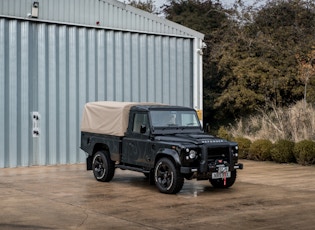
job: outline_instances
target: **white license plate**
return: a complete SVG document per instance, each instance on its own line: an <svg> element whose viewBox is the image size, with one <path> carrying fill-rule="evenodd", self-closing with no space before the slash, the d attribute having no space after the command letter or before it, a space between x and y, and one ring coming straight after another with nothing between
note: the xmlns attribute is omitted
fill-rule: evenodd
<svg viewBox="0 0 315 230"><path fill-rule="evenodd" d="M224 172L213 172L212 175L212 179L222 179L224 178ZM228 178L232 177L231 176L231 171L226 171L225 173L226 173L225 177Z"/></svg>

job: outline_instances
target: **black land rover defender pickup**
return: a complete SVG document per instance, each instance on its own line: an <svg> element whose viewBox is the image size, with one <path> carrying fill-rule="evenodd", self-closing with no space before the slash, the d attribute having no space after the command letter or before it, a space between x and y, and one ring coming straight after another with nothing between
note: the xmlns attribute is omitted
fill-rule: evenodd
<svg viewBox="0 0 315 230"><path fill-rule="evenodd" d="M233 185L236 179L237 169L242 169L243 165L238 162L238 147L237 143L224 140L204 133L195 110L191 108L153 103L107 102L88 102L84 108L81 127L81 149L85 151L87 156L87 170L92 170L97 181L108 182L112 180L116 168L131 170L144 173L149 179L151 184L155 183L160 192L171 194L177 193L182 189L185 179L209 180L214 187L227 188Z"/></svg>

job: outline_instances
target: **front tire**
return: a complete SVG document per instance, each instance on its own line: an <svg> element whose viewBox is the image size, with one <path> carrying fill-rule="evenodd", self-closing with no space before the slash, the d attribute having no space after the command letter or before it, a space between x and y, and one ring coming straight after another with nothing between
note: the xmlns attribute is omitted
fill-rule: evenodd
<svg viewBox="0 0 315 230"><path fill-rule="evenodd" d="M231 172L231 176L230 178L226 178L226 185L224 185L224 180L222 179L209 179L209 180L213 187L218 188L228 188L232 186L235 182L236 181L237 171L235 170Z"/></svg>
<svg viewBox="0 0 315 230"><path fill-rule="evenodd" d="M92 164L92 168L94 175L95 179L98 181L104 182L108 182L111 181L114 175L115 170L115 166L114 162L110 159L108 152L102 151L97 151L93 158Z"/></svg>
<svg viewBox="0 0 315 230"><path fill-rule="evenodd" d="M166 158L161 158L156 164L154 171L154 177L155 183L157 187L161 193L171 194L175 194L179 192L182 188L184 183L184 177L180 174L179 170L170 159Z"/></svg>

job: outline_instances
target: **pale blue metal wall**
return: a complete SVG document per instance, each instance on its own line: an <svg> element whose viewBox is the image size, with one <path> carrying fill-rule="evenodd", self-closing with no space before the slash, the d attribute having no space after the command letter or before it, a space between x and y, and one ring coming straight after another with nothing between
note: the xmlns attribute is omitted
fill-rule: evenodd
<svg viewBox="0 0 315 230"><path fill-rule="evenodd" d="M185 37L109 29L26 20L7 17L0 17L0 128L0 167L7 167L75 163L84 161L86 155L79 149L80 141L80 126L82 109L85 102L101 100L130 101L152 101L179 105L192 106L193 90L193 38ZM32 112L40 113L39 126L40 133L38 137L33 137L32 131L33 127Z"/></svg>

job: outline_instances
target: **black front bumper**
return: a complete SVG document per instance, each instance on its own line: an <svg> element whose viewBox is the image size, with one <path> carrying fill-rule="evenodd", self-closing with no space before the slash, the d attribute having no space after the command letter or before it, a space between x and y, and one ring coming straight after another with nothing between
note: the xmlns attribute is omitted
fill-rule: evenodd
<svg viewBox="0 0 315 230"><path fill-rule="evenodd" d="M199 170L197 167L187 167L181 166L180 171L181 173L186 174L192 173L196 172L201 173L215 172L217 168L217 165L214 165L200 164ZM245 166L241 163L237 163L231 168L230 166L230 170L243 169L244 167ZM205 168L204 165L206 165L206 169L203 168Z"/></svg>

